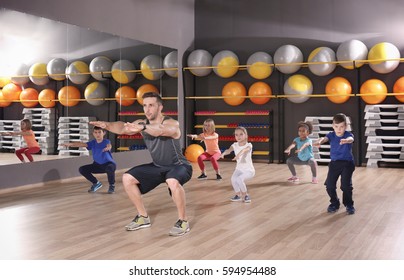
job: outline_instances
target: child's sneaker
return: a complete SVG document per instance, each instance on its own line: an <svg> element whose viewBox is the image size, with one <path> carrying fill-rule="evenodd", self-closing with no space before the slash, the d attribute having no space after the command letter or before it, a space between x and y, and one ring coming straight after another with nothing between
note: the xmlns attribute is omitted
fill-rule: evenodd
<svg viewBox="0 0 404 280"><path fill-rule="evenodd" d="M207 179L207 175L203 173L198 177L196 178L199 180L206 180Z"/></svg>
<svg viewBox="0 0 404 280"><path fill-rule="evenodd" d="M114 185L110 185L108 190L108 194L112 194L115 193L115 189L114 191L115 187Z"/></svg>
<svg viewBox="0 0 404 280"><path fill-rule="evenodd" d="M334 213L338 211L339 208L340 207L333 204L330 204L327 209L327 212L330 213Z"/></svg>
<svg viewBox="0 0 404 280"><path fill-rule="evenodd" d="M140 215L137 215L132 221L132 222L125 226L126 230L129 231L133 231L138 230L142 228L150 227L151 226L150 219L149 217L145 217Z"/></svg>
<svg viewBox="0 0 404 280"><path fill-rule="evenodd" d="M295 176L293 176L289 178L286 180L289 182L299 182L299 178Z"/></svg>
<svg viewBox="0 0 404 280"><path fill-rule="evenodd" d="M244 198L244 202L246 203L250 203L251 201L251 199L249 195L246 195Z"/></svg>
<svg viewBox="0 0 404 280"><path fill-rule="evenodd" d="M348 215L352 215L355 214L355 210L356 211L354 207L355 206L346 206L346 211Z"/></svg>
<svg viewBox="0 0 404 280"><path fill-rule="evenodd" d="M220 181L221 179L222 181L222 176L220 174L216 174L216 180Z"/></svg>
<svg viewBox="0 0 404 280"><path fill-rule="evenodd" d="M313 177L311 182L313 183L311 184L318 184L318 179L315 177Z"/></svg>
<svg viewBox="0 0 404 280"><path fill-rule="evenodd" d="M179 219L175 224L171 230L170 229L169 235L172 236L181 236L190 231L189 222L184 220Z"/></svg>
<svg viewBox="0 0 404 280"><path fill-rule="evenodd" d="M242 200L240 196L236 195L230 199L232 202L238 202Z"/></svg>
<svg viewBox="0 0 404 280"><path fill-rule="evenodd" d="M89 190L88 191L89 193L93 193L100 189L102 187L102 183L98 181L97 183L93 184Z"/></svg>

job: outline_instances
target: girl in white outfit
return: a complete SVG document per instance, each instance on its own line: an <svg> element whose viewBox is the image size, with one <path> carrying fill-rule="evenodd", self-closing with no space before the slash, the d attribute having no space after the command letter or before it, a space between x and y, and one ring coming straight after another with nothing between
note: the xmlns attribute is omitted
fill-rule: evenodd
<svg viewBox="0 0 404 280"><path fill-rule="evenodd" d="M251 199L247 192L245 181L254 177L255 173L255 169L253 165L252 158L252 144L248 142L248 135L247 130L243 127L237 127L234 132L235 136L236 142L231 145L229 149L225 150L221 155L221 158L229 154L234 150L235 156L233 160L237 161L236 168L231 178L232 185L235 192L235 194L231 199L233 202L240 201L244 200L245 203L250 203Z"/></svg>

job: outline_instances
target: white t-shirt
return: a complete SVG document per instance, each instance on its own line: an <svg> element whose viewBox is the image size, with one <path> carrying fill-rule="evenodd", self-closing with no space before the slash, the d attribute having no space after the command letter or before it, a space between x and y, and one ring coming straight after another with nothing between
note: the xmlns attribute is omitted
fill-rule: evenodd
<svg viewBox="0 0 404 280"><path fill-rule="evenodd" d="M253 148L252 144L247 142L245 145L241 146L236 142L232 144L232 145L235 155L236 155L246 148L249 147L251 148L248 152L241 156L241 158L237 159L237 162L236 169L244 171L248 171L255 172L255 169L253 165L252 158L252 147Z"/></svg>

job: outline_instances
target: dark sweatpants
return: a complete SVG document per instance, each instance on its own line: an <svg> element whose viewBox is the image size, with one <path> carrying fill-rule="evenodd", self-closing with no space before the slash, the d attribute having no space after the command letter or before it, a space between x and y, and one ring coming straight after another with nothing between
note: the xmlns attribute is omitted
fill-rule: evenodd
<svg viewBox="0 0 404 280"><path fill-rule="evenodd" d="M338 161L331 161L329 164L328 175L325 183L327 192L330 198L330 203L335 206L339 207L340 203L336 191L338 178L341 177L341 189L343 192L343 204L346 206L353 206L354 202L352 198L352 193L353 189L352 184L352 176L355 169L355 166L353 161L336 160Z"/></svg>
<svg viewBox="0 0 404 280"><path fill-rule="evenodd" d="M81 166L79 169L80 174L82 175L89 181L93 184L97 183L98 179L91 174L97 174L106 173L108 178L108 181L110 185L114 185L115 183L115 176L116 164L112 162L105 163L103 164L99 164L95 162L92 163L92 164Z"/></svg>

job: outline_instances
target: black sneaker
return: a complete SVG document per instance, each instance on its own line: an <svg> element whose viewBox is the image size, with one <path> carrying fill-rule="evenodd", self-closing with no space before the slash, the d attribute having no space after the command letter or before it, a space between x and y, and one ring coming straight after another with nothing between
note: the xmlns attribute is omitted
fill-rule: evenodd
<svg viewBox="0 0 404 280"><path fill-rule="evenodd" d="M220 180L218 181L222 180L222 176L220 174L216 174L216 180Z"/></svg>
<svg viewBox="0 0 404 280"><path fill-rule="evenodd" d="M354 207L355 206L346 206L346 211L348 215L352 215L355 214L355 210L356 211Z"/></svg>
<svg viewBox="0 0 404 280"><path fill-rule="evenodd" d="M108 190L108 194L112 194L115 193L114 188L115 190L115 186L114 185L110 185Z"/></svg>
<svg viewBox="0 0 404 280"><path fill-rule="evenodd" d="M338 211L339 208L340 207L333 204L330 204L327 209L327 212L330 213L334 213Z"/></svg>
<svg viewBox="0 0 404 280"><path fill-rule="evenodd" d="M207 179L207 175L206 175L202 173L199 177L196 178L199 180L206 180Z"/></svg>

